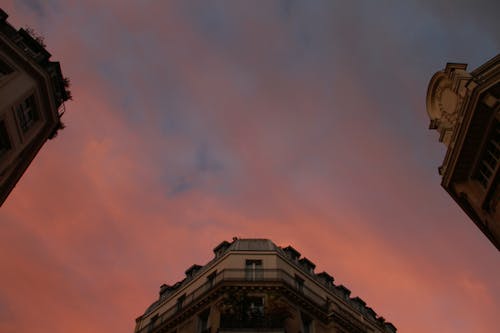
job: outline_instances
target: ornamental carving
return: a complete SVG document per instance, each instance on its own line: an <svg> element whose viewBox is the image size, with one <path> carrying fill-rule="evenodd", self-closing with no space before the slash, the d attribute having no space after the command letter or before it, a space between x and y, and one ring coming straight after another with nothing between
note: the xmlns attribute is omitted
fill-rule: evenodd
<svg viewBox="0 0 500 333"><path fill-rule="evenodd" d="M427 94L427 110L430 120L430 128L437 130L440 134L440 140L448 146L450 145L453 131L459 119L459 113L460 107L463 101L463 97L458 92L459 83L455 81L463 79L459 77L450 78L450 73L443 71L439 71L434 75L429 84Z"/></svg>

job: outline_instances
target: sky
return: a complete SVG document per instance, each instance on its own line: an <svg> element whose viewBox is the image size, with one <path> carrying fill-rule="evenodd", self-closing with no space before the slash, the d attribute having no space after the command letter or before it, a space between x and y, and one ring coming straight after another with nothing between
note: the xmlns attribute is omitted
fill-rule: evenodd
<svg viewBox="0 0 500 333"><path fill-rule="evenodd" d="M0 210L0 332L133 332L135 320L157 297L160 284L179 281L189 266L209 262L214 246L235 236L245 238L268 238L281 246L291 245L317 265L316 272L326 271L398 328L398 332L491 333L500 327L500 260L499 253L440 186L438 171L446 150L430 127L425 107L426 86L434 73L450 62L468 63L470 71L496 55L500 49L500 2L448 0L418 1L153 1L2 0L1 6L9 15L8 21L16 27L30 26L45 38L46 46L71 82L72 101L66 103L65 130L45 144Z"/></svg>

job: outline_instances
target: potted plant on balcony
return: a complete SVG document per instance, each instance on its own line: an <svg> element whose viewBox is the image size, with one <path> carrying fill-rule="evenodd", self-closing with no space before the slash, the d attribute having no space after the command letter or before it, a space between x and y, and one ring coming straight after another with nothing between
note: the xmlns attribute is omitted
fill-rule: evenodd
<svg viewBox="0 0 500 333"><path fill-rule="evenodd" d="M242 290L234 290L226 293L219 303L218 307L221 314L221 327L226 328L283 328L285 320L292 317L292 312L290 307L286 301L277 293L254 294L250 294L246 291Z"/></svg>

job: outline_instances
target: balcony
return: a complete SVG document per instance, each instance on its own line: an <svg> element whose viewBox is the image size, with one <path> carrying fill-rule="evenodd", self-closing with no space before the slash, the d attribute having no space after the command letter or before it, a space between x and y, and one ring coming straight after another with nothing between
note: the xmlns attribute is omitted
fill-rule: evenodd
<svg viewBox="0 0 500 333"><path fill-rule="evenodd" d="M219 328L216 332L218 333L256 333L254 332L263 333L286 333L286 330L282 328L267 328L259 327L251 328L250 326L246 328ZM211 333L215 332L210 328L208 328L203 330L199 333Z"/></svg>
<svg viewBox="0 0 500 333"><path fill-rule="evenodd" d="M189 294L185 296L180 303L175 304L170 307L153 321L137 330L136 333L145 333L154 332L165 323L169 321L182 312L186 310L213 291L223 286L240 286L273 283L278 283L293 291L297 295L320 308L326 308L327 304L326 298L316 293L303 284L297 282L297 280L286 271L278 269L226 269L217 273L217 275ZM263 316L261 319L251 318L225 317L221 316L221 326L218 331L220 333L233 333L261 332L284 333L283 322L278 323L270 317Z"/></svg>
<svg viewBox="0 0 500 333"><path fill-rule="evenodd" d="M243 297L239 297L237 293L230 293L223 298L220 303L221 310L219 332L283 332L285 320L291 317L291 313L289 307L285 309L274 301L268 301L268 303L264 308L262 296L260 300L261 306L254 306L255 302L260 297L249 297L245 292Z"/></svg>
<svg viewBox="0 0 500 333"><path fill-rule="evenodd" d="M247 320L239 321L237 320L233 321L226 319L221 319L221 325L217 333L247 333L251 332L268 333L284 333L285 331L284 325L282 321L271 318L264 320Z"/></svg>

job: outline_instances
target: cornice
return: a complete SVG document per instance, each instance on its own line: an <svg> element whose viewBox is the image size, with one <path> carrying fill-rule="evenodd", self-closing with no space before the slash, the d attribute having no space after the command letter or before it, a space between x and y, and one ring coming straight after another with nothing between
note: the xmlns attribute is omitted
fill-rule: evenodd
<svg viewBox="0 0 500 333"><path fill-rule="evenodd" d="M500 63L497 63L496 72L491 72L488 76L483 78L480 82L477 82L477 77L472 77L473 84L468 85L473 87L471 88L470 93L466 98L459 113L461 117L453 131L453 138L451 143L447 150L442 168L442 185L444 188L448 188L452 180L457 163L473 118L480 102L479 98L499 81L500 81Z"/></svg>

